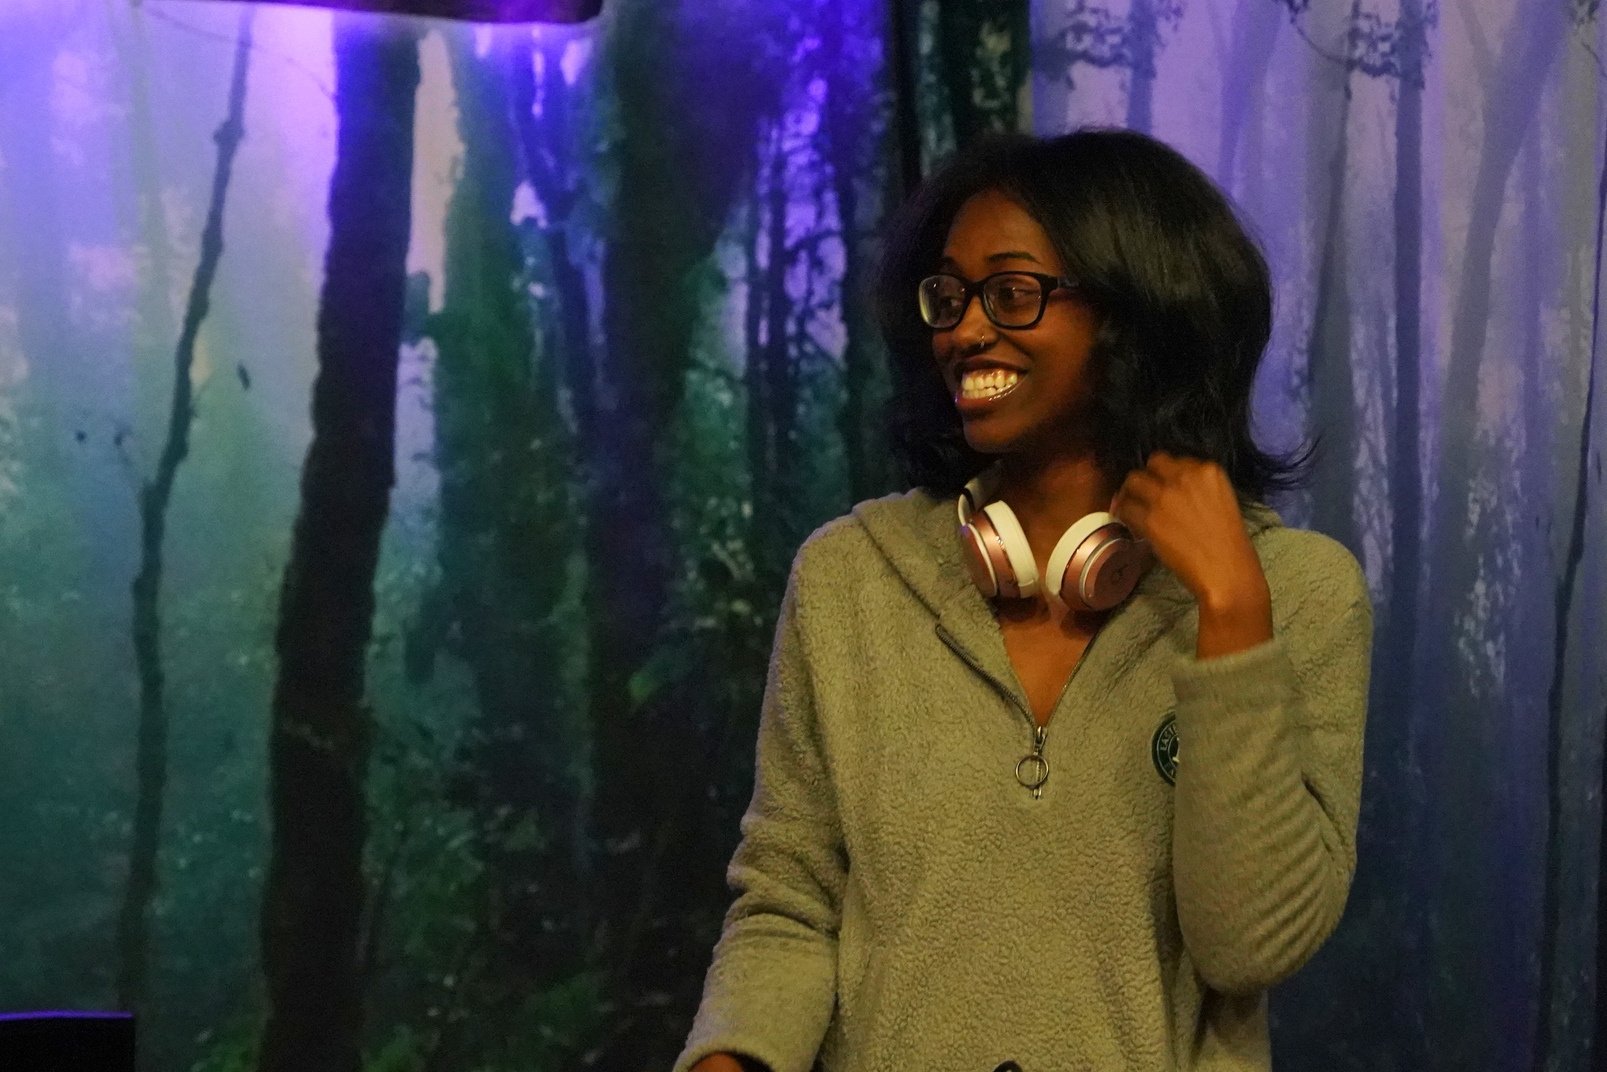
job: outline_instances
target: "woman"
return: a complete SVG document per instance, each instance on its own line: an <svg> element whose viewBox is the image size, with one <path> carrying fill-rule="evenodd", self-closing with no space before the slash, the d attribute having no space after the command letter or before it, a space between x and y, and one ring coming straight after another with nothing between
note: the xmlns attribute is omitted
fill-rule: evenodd
<svg viewBox="0 0 1607 1072"><path fill-rule="evenodd" d="M1266 990L1306 962L1339 921L1353 871L1371 616L1365 581L1352 556L1327 537L1284 528L1260 499L1298 476L1299 461L1262 453L1250 438L1251 381L1270 332L1271 293L1265 262L1211 182L1173 150L1136 133L1088 129L1050 140L1006 136L968 149L931 179L897 220L881 276L883 325L894 365L896 439L914 491L866 503L815 533L798 553L782 610L759 733L755 792L728 875L736 894L708 975L702 1005L676 1070L990 1070L1011 1059L1027 1072L1056 1069L1268 1069Z"/></svg>

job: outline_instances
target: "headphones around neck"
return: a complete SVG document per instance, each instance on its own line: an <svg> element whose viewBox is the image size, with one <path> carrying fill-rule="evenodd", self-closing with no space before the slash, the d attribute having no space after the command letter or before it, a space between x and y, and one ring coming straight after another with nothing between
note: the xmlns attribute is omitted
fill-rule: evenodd
<svg viewBox="0 0 1607 1072"><path fill-rule="evenodd" d="M1153 558L1148 543L1136 538L1124 524L1105 511L1092 512L1078 520L1059 538L1047 562L1048 584L1040 584L1035 559L1020 522L1007 503L993 499L997 477L990 469L969 481L957 500L959 535L971 579L986 598L1034 598L1042 592L1051 603L1071 611L1105 611L1129 597Z"/></svg>

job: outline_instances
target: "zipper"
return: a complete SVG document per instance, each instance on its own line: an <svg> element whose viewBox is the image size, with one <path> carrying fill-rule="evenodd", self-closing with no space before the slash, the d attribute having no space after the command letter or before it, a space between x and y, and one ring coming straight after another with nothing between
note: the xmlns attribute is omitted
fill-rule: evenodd
<svg viewBox="0 0 1607 1072"><path fill-rule="evenodd" d="M1053 718L1077 675L1104 629L1097 630L1074 666L1051 708L1049 720L1039 725L1029 707L1014 695L1010 689L1003 687L955 637L939 622L936 630L950 648L1011 703L1026 720L1032 731L1031 751L1018 760L1014 771L1018 784L1032 792L1034 800L1041 799L1051 769L1044 753L1049 723Z"/></svg>

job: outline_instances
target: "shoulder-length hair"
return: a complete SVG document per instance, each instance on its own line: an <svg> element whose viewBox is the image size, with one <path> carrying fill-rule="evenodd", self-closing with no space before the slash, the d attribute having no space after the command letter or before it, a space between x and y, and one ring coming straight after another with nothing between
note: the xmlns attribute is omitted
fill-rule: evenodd
<svg viewBox="0 0 1607 1072"><path fill-rule="evenodd" d="M1085 129L1050 139L1005 134L979 140L958 153L924 183L893 218L877 281L878 316L891 361L890 431L895 455L909 484L952 494L992 459L969 448L932 351L931 330L919 319L917 281L936 270L951 222L967 198L994 189L1018 202L1042 226L1100 323L1091 356L1095 455L1114 480L1143 465L1156 449L1215 461L1223 467L1242 500L1303 483L1311 450L1281 456L1259 450L1251 435L1250 406L1254 376L1271 331L1272 294L1266 261L1219 189L1181 154L1151 137L1125 130Z"/></svg>

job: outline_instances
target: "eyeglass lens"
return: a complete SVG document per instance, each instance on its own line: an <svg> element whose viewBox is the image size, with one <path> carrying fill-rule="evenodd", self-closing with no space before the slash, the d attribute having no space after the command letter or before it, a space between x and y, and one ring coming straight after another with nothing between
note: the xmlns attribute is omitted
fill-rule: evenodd
<svg viewBox="0 0 1607 1072"><path fill-rule="evenodd" d="M980 282L980 290L984 312L995 325L1006 328L1028 326L1038 318L1042 308L1044 292L1040 281L1029 275L1003 273L990 276ZM924 321L931 327L945 329L957 325L962 318L972 289L977 286L948 275L934 275L923 280L919 289L920 310Z"/></svg>

